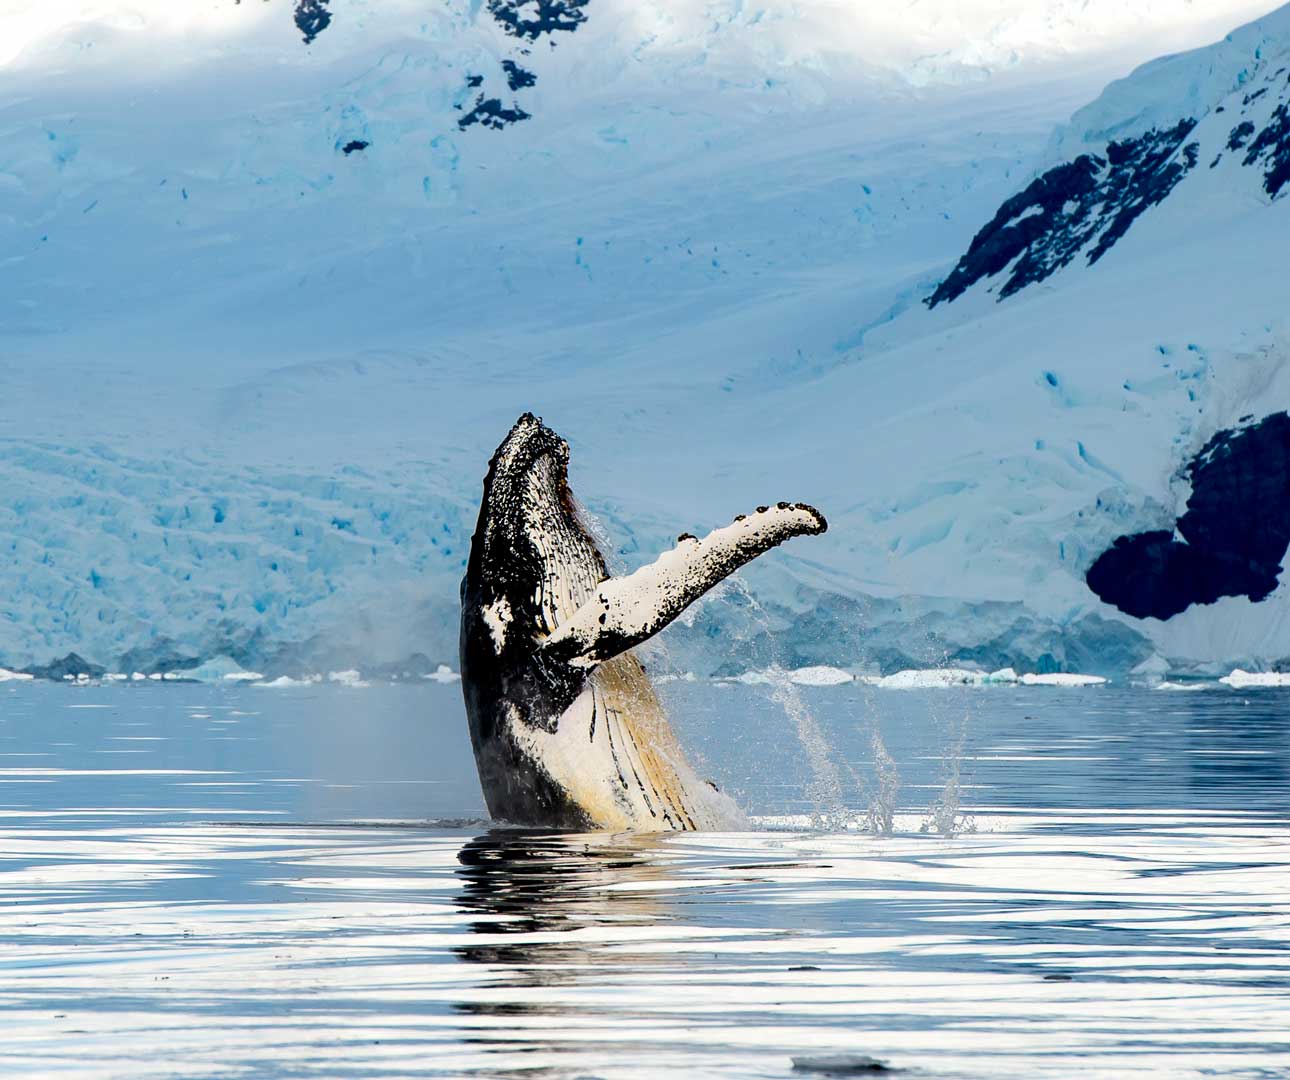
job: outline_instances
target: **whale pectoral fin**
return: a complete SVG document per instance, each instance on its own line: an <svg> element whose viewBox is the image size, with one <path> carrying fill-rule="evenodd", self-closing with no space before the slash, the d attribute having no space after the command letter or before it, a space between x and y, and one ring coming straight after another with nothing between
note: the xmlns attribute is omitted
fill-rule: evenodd
<svg viewBox="0 0 1290 1080"><path fill-rule="evenodd" d="M823 533L828 525L820 513L808 505L781 503L774 507L761 507L752 515L738 517L731 525L715 530L702 539L683 535L675 548L628 576L606 579L566 622L541 645L541 655L583 668L590 668L629 649L659 632L699 597L750 560L794 536Z"/></svg>

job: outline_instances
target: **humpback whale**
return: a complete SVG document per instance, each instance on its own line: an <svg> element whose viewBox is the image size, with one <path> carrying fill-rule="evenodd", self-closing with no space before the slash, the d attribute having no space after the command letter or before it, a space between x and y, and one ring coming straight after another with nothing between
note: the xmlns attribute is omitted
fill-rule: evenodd
<svg viewBox="0 0 1290 1080"><path fill-rule="evenodd" d="M698 775L684 756L647 675L630 650L662 630L689 605L745 563L791 537L825 532L824 516L808 505L784 502L759 508L700 539L682 534L674 548L630 575L612 577L568 487L569 444L528 412L519 419L491 459L461 593L461 675L472 744L488 809L494 818L521 825L566 830L660 831L738 828L745 819L733 800Z"/></svg>

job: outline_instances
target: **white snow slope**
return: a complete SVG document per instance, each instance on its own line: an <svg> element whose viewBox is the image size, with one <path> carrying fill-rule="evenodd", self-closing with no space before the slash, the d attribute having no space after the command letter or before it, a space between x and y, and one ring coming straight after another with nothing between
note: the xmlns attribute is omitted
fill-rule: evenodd
<svg viewBox="0 0 1290 1080"><path fill-rule="evenodd" d="M730 590L672 635L712 669L734 658L903 669L950 657L994 667L1126 670L1157 650L1175 666L1265 666L1290 653L1285 594L1194 607L1165 623L1126 617L1089 592L1082 573L1115 536L1172 520L1187 497L1173 475L1210 435L1245 415L1287 407L1286 204L1235 163L1194 170L1093 268L1077 263L999 303L982 285L931 311L922 303L1000 204L1049 164L1189 115L1206 149L1227 130L1203 119L1290 48L1290 14L1282 9L1218 44L1140 69L1051 133L1113 78L1164 52L1203 45L1268 7L1247 2L1016 0L895 4L575 1L576 28L522 38L505 32L510 3L331 0L330 21L307 46L286 0L206 3L0 0L0 665L13 669L74 650L109 667L227 655L260 672L455 656L457 590L488 455L521 410L535 410L572 442L572 486L601 520L624 569L649 561L682 530L701 533L762 502L803 499L825 510L830 533L777 551L745 574L768 617ZM492 99L529 115L498 130L461 121Z"/></svg>

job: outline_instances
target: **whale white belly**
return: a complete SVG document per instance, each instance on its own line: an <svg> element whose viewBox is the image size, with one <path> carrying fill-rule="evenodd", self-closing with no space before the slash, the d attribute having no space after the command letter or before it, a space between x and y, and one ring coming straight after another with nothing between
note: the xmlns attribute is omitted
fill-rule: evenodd
<svg viewBox="0 0 1290 1080"><path fill-rule="evenodd" d="M748 823L734 801L697 776L684 756L643 668L629 653L599 665L588 680L585 689L563 713L554 732L512 721L513 738L587 815L597 829L650 831L740 829Z"/></svg>

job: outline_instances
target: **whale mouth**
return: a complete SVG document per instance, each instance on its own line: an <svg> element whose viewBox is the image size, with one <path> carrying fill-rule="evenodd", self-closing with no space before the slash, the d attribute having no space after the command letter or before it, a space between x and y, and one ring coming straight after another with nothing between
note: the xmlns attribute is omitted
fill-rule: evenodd
<svg viewBox="0 0 1290 1080"><path fill-rule="evenodd" d="M486 483L486 495L491 494L492 488L514 482L525 474L539 457L552 456L563 471L568 469L569 451L568 443L532 413L525 413L516 422L491 459L489 473Z"/></svg>
<svg viewBox="0 0 1290 1080"><path fill-rule="evenodd" d="M485 542L514 543L518 538L515 534L531 519L539 519L572 502L567 479L569 448L567 442L531 413L525 413L519 419L493 455L486 480L480 524L486 526Z"/></svg>
<svg viewBox="0 0 1290 1080"><path fill-rule="evenodd" d="M579 518L578 508L568 484L569 447L566 441L529 412L520 417L491 460L473 552L480 551L484 580L493 583L517 615L522 613L538 635L550 634L575 611L607 575L604 559Z"/></svg>

